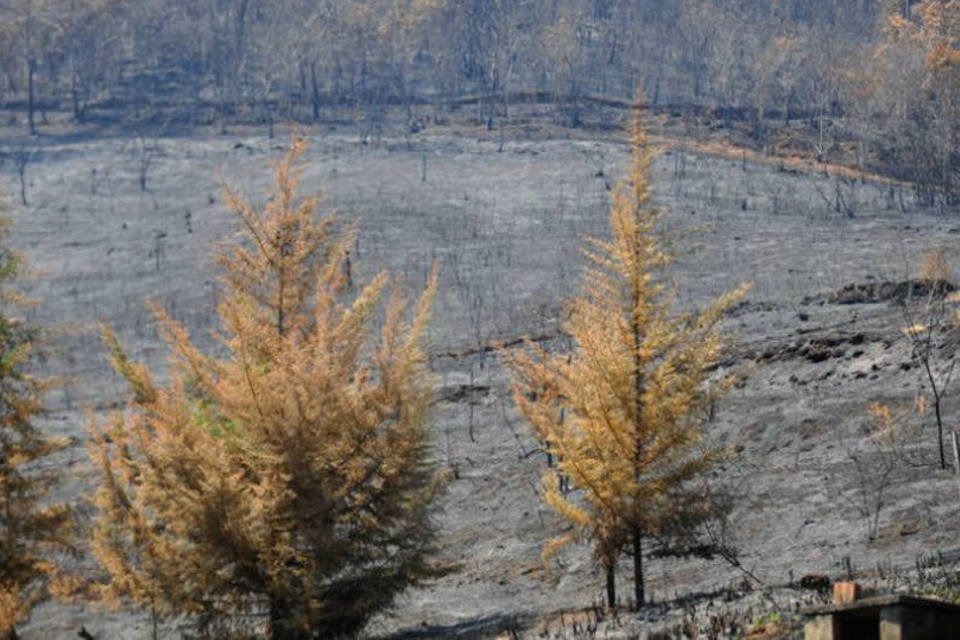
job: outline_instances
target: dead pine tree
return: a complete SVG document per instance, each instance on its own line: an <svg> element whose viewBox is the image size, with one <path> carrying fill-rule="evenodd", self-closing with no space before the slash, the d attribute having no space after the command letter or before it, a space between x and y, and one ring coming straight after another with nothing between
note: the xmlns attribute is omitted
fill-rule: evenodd
<svg viewBox="0 0 960 640"><path fill-rule="evenodd" d="M224 198L241 222L237 240L221 248L222 288L218 306L220 350L205 354L162 308L154 307L161 335L171 350L170 383L159 385L145 366L131 361L111 331L104 331L114 367L131 386L129 404L105 423L92 425L91 454L101 474L92 549L109 579L100 588L106 599L135 601L160 616L187 614L212 625L240 628L278 640L355 636L371 616L389 606L401 591L438 573L428 560L434 538L428 508L442 483L428 463L429 415L433 386L423 342L437 282L435 269L420 300L406 305L396 287L385 303L389 276L381 273L368 284L348 292L343 263L354 237L331 217L317 218L318 199L297 195L304 141L297 139L277 166L272 195L261 212L228 188Z"/></svg>
<svg viewBox="0 0 960 640"><path fill-rule="evenodd" d="M15 289L15 283L22 270L22 257L7 246L0 246L0 389L0 480L0 622L0 638L17 639L16 626L28 618L34 606L49 596L59 580L60 570L53 561L53 552L65 550L70 540L70 512L65 505L51 501L48 494L57 481L56 469L39 464L68 445L67 440L48 438L36 424L36 420L43 410L43 395L51 383L29 374L29 364L44 336L38 327L19 318L27 301ZM5 218L0 218L0 240L7 241L11 223Z"/></svg>
<svg viewBox="0 0 960 640"><path fill-rule="evenodd" d="M708 444L701 420L713 398L731 387L732 377L709 377L727 347L720 326L725 312L746 294L746 286L722 295L700 313L686 314L673 309L674 291L662 274L670 259L656 231L664 213L652 207L649 178L653 156L638 114L632 128L633 156L628 178L615 190L610 215L611 239L591 238L584 252L590 264L583 278L582 293L570 302L571 310L562 330L574 341L571 353L551 353L531 342L523 349L504 354L514 379L514 399L520 414L533 426L557 465L543 474L542 498L573 530L546 545L545 558L572 540L586 540L592 544L594 556L604 573L608 606L617 606L615 571L618 558L626 552L633 560L634 601L638 607L646 602L643 565L646 541L687 543L700 523L714 516L713 503L702 491L701 476L726 457L726 451ZM562 473L581 496L569 494L558 479Z"/></svg>

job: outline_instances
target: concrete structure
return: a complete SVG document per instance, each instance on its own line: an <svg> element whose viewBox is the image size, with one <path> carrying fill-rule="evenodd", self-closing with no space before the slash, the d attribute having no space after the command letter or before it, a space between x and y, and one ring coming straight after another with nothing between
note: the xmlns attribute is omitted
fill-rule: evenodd
<svg viewBox="0 0 960 640"><path fill-rule="evenodd" d="M805 626L805 640L960 640L960 606L939 601L903 595L873 597L809 609L802 612L812 618Z"/></svg>

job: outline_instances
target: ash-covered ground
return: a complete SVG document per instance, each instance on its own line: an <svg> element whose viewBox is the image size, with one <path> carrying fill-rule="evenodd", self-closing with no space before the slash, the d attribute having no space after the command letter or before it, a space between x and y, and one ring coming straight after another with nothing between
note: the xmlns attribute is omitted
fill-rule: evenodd
<svg viewBox="0 0 960 640"><path fill-rule="evenodd" d="M664 225L677 260L670 270L682 306L695 306L743 281L754 283L748 298L727 320L736 345L728 364L748 375L717 407L710 433L741 452L716 477L740 495L729 530L743 566L768 585L783 587L810 573L876 575L909 570L922 555L959 548L960 509L955 480L935 464L934 432L928 419L913 465L900 465L885 490L876 538L868 541L867 517L858 509L864 484L849 454L861 448L870 402L910 403L922 383L901 330L904 319L893 288L874 286L910 279L923 252L940 245L957 264L960 220L923 212L905 187L674 149L661 153L653 174L658 203L670 211ZM586 546L574 546L544 566L539 549L561 526L536 497L546 460L512 407L508 379L490 345L530 335L565 349L559 326L564 299L577 293L582 237L606 234L609 193L628 158L628 146L617 136L512 131L504 143L481 129L435 129L365 145L350 130L311 130L303 191L324 193L326 208L360 224L354 264L359 281L385 268L412 293L422 287L431 264L440 263L442 284L429 340L439 387L434 422L435 460L458 471L436 508L444 561L457 569L441 580L405 595L392 616L379 617L368 630L371 635L426 637L564 632L550 622L559 611L580 609L601 601L602 587ZM111 324L134 356L162 370L166 356L144 304L155 298L209 345L218 283L211 252L235 232L235 220L223 204L219 185L227 182L260 203L285 140L243 133L144 140L116 137L33 140L25 173L25 207L15 167L5 164L0 182L16 224L14 241L36 273L26 288L42 302L27 313L30 320L57 330L39 372L64 380L49 396L52 411L44 425L76 442L60 459L64 478L56 497L74 500L94 481L85 450L88 415L100 415L126 397L120 379L108 369L98 324ZM82 625L97 638L148 638L153 630L148 614L104 611L92 605L50 603L39 608L21 634L26 638L73 637ZM650 559L647 591L663 603L740 584L746 575L723 561ZM672 619L666 612L602 627L611 638L640 636ZM180 637L182 621L162 621L159 637ZM953 425L959 404L948 393L944 416ZM89 558L80 558L77 570L96 575ZM140 188L141 167L147 159L146 190ZM837 296L849 284L863 295ZM620 589L629 592L625 567ZM952 351L937 356L945 366Z"/></svg>

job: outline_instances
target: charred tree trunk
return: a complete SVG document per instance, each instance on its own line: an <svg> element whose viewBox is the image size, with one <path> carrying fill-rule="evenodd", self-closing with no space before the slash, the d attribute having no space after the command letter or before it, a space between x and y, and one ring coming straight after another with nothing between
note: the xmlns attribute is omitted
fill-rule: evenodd
<svg viewBox="0 0 960 640"><path fill-rule="evenodd" d="M321 101L321 95L317 70L317 64L315 60L310 62L311 99L312 113L314 122L315 121L319 120Z"/></svg>
<svg viewBox="0 0 960 640"><path fill-rule="evenodd" d="M36 61L31 57L28 61L28 116L29 130L31 134L37 134L35 119L36 104L35 89Z"/></svg>
<svg viewBox="0 0 960 640"><path fill-rule="evenodd" d="M269 600L269 627L271 640L309 640L311 636L310 632L302 626L293 606L286 599L274 597Z"/></svg>
<svg viewBox="0 0 960 640"><path fill-rule="evenodd" d="M606 575L606 591L608 607L613 610L616 606L616 596L615 573L615 563L612 562L605 565L604 567Z"/></svg>
<svg viewBox="0 0 960 640"><path fill-rule="evenodd" d="M642 534L639 527L634 526L632 531L633 545L634 579L635 606L638 609L645 605L645 594L644 587L642 547Z"/></svg>
<svg viewBox="0 0 960 640"><path fill-rule="evenodd" d="M79 94L79 84L76 71L71 72L71 86L70 91L72 110L74 119L78 122L82 121L84 114Z"/></svg>

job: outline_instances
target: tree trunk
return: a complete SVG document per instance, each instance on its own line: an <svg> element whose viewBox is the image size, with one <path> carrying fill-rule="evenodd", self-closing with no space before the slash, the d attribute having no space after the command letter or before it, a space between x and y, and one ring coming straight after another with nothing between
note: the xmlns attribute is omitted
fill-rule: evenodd
<svg viewBox="0 0 960 640"><path fill-rule="evenodd" d="M642 472L643 434L641 422L644 408L643 399L644 388L643 363L640 355L643 343L643 331L637 318L636 310L642 299L642 292L635 289L633 293L632 308L633 321L632 322L634 370L634 399L635 423L634 479L639 487ZM639 609L644 603L642 552L642 529L635 519L631 529L633 548L635 603L635 608ZM635 264L642 264L641 256L635 251L634 256ZM638 518L639 514L631 514L634 519ZM639 221L639 208L635 214ZM635 247L641 246L638 240ZM636 233L640 233L638 224Z"/></svg>
<svg viewBox="0 0 960 640"><path fill-rule="evenodd" d="M314 122L318 120L320 115L320 106L321 97L318 77L317 72L317 65L316 61L311 61L310 66L311 96L311 102L313 118Z"/></svg>
<svg viewBox="0 0 960 640"><path fill-rule="evenodd" d="M82 121L84 115L79 95L78 81L76 72L75 71L71 73L71 91L70 89L72 108L74 120L78 122Z"/></svg>
<svg viewBox="0 0 960 640"><path fill-rule="evenodd" d="M311 639L311 634L299 624L293 608L285 599L277 598L271 598L269 604L269 627L271 640L307 640Z"/></svg>
<svg viewBox="0 0 960 640"><path fill-rule="evenodd" d="M934 402L935 414L938 432L938 442L940 463L941 469L948 469L947 465L944 444L944 430L941 411L941 403L939 394L936 394Z"/></svg>
<svg viewBox="0 0 960 640"><path fill-rule="evenodd" d="M958 485L960 485L960 441L958 441L958 436L956 430L951 430L950 435L954 460L954 472L958 481Z"/></svg>
<svg viewBox="0 0 960 640"><path fill-rule="evenodd" d="M32 58L28 62L28 116L29 130L31 134L36 134L35 113L35 81L36 63Z"/></svg>
<svg viewBox="0 0 960 640"><path fill-rule="evenodd" d="M605 565L607 602L610 609L614 609L616 605L615 567L614 562L609 564Z"/></svg>
<svg viewBox="0 0 960 640"><path fill-rule="evenodd" d="M26 151L21 151L20 155L17 159L17 167L20 189L20 196L21 202L24 207L28 207L26 180L25 174L28 162L28 156L26 155Z"/></svg>
<svg viewBox="0 0 960 640"><path fill-rule="evenodd" d="M632 531L633 545L634 577L635 607L638 609L645 604L642 549L642 534L638 526L634 526Z"/></svg>

